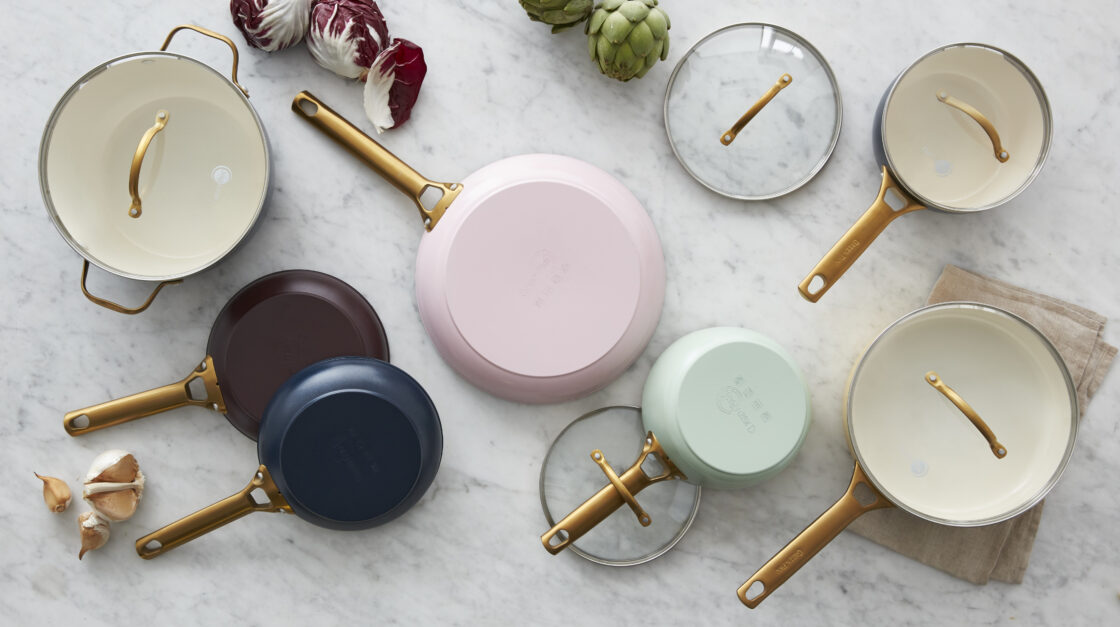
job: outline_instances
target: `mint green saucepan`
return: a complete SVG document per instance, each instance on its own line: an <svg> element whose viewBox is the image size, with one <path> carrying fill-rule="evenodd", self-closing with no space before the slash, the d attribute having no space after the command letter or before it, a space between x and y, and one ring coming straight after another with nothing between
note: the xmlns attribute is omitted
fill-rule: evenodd
<svg viewBox="0 0 1120 627"><path fill-rule="evenodd" d="M678 479L709 488L743 488L771 478L790 463L801 446L810 425L810 397L802 375L788 353L772 339L760 333L736 327L716 327L696 331L677 340L657 359L645 383L641 414L646 433L644 445L638 459L621 474L615 472L600 449L590 451L591 461L599 465L610 483L553 526L540 540L550 553L559 553L624 505L629 505L642 527L650 525L651 518L634 496L659 481Z"/></svg>

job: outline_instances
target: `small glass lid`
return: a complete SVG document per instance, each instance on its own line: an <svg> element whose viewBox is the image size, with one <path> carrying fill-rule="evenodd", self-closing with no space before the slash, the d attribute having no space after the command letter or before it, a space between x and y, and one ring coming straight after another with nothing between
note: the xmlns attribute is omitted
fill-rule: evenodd
<svg viewBox="0 0 1120 627"><path fill-rule="evenodd" d="M638 458L646 441L641 409L627 406L614 406L593 411L578 418L562 431L553 443L542 467L540 479L541 500L547 522L551 526L609 484L609 480L589 455L598 448L616 473L621 474ZM649 514L651 522L646 528L640 525L634 513L626 506L621 507L572 544L568 549L594 562L607 565L624 566L640 564L656 558L674 546L683 536L691 524L699 507L701 491L699 486L679 480L671 480L653 484L635 495L643 510Z"/></svg>
<svg viewBox="0 0 1120 627"><path fill-rule="evenodd" d="M759 200L781 196L805 185L825 164L837 143L842 121L842 105L838 85L830 67L818 51L798 35L780 27L761 23L747 23L729 26L713 32L693 46L679 62L668 82L664 108L665 124L671 146L684 168L703 185L722 195L738 199Z"/></svg>

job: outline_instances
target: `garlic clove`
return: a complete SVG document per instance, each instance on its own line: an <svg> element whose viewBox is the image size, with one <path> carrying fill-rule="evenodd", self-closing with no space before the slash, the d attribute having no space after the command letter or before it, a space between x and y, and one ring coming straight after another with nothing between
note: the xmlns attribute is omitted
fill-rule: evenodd
<svg viewBox="0 0 1120 627"><path fill-rule="evenodd" d="M79 515L78 519L81 538L81 548L79 554L80 561L87 551L99 549L108 541L110 534L110 523L92 511Z"/></svg>
<svg viewBox="0 0 1120 627"><path fill-rule="evenodd" d="M139 466L134 456L126 451L114 449L102 453L95 458L86 476L85 483L98 482L128 482L133 480L139 472Z"/></svg>
<svg viewBox="0 0 1120 627"><path fill-rule="evenodd" d="M125 521L133 515L143 494L145 479L134 456L124 450L111 450L101 454L94 461L86 477L86 482L83 489L83 497L99 515L113 522Z"/></svg>
<svg viewBox="0 0 1120 627"><path fill-rule="evenodd" d="M34 473L34 475L43 481L43 497L50 511L56 513L60 513L66 510L70 503L72 498L70 489L65 481L54 477L44 476Z"/></svg>

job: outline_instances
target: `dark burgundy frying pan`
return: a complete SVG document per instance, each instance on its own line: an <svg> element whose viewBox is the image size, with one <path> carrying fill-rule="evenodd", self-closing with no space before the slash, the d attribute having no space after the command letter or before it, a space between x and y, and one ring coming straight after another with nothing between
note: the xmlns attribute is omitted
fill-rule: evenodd
<svg viewBox="0 0 1120 627"><path fill-rule="evenodd" d="M240 290L222 309L211 329L205 359L192 373L178 382L69 413L64 418L65 431L74 436L188 405L204 406L225 414L230 423L249 438L257 439L261 418L273 394L289 377L309 365L331 357L362 356L388 361L389 353L386 335L374 308L352 287L331 275L306 270L286 270L259 278ZM197 379L203 384L204 393L192 392L191 386Z"/></svg>

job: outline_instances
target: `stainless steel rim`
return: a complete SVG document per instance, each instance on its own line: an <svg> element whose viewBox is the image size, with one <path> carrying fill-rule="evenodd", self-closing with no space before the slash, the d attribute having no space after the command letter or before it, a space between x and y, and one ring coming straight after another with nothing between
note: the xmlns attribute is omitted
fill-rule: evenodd
<svg viewBox="0 0 1120 627"><path fill-rule="evenodd" d="M671 540L658 549L648 554L632 560L608 560L583 551L576 543L572 543L566 550L574 553L592 562L608 566L622 567L643 564L659 557L675 546L687 532L691 526L699 509L702 491L702 486L696 485L696 492L689 515L679 531ZM579 422L610 410L620 409L637 411L640 416L641 408L628 405L612 405L593 410L582 415L571 422L557 435L550 447L542 464L539 479L539 497L546 520L550 527L555 526L556 522L549 510L545 497L545 470L551 457L555 443L563 437L566 432Z"/></svg>
<svg viewBox="0 0 1120 627"><path fill-rule="evenodd" d="M797 33L773 24L761 22L746 22L726 26L710 33L695 43L680 59L670 75L666 89L663 105L663 121L670 146L679 163L689 175L706 188L724 197L742 200L768 200L786 195L802 187L815 177L828 161L836 148L842 127L843 113L842 100L838 83L832 70L824 56L811 44ZM717 189L702 179L690 168L677 149L676 144L669 126L668 115L669 97L678 73L686 61L696 49L710 39L727 31L740 28L758 26L771 28L795 40L807 49L818 59L825 70L833 89L837 113L836 121L833 133L828 149L822 158L804 178L785 189L772 194L756 196L736 195Z"/></svg>
<svg viewBox="0 0 1120 627"><path fill-rule="evenodd" d="M50 114L41 137L39 156L39 181L41 193L48 214L59 233L72 249L92 264L108 272L125 278L142 281L165 281L183 278L202 272L221 261L240 246L256 226L263 211L271 189L271 152L267 134L259 116L243 92L227 77L208 65L190 57L170 52L152 51L133 53L114 58L99 65L81 77L64 93ZM85 83L114 64L136 57L164 56L195 63L223 80L241 99L252 116L263 140L265 167L265 184L256 211L245 229L232 246L205 264L186 272L163 276L138 275L109 267L78 245L59 217L52 201L47 180L46 165L48 153L48 144L60 113L71 98Z"/></svg>
<svg viewBox="0 0 1120 627"><path fill-rule="evenodd" d="M887 163L885 164L896 180L904 189L928 208L944 212L962 214L979 212L1005 204L1023 192L1039 174L1048 156L1052 140L1052 114L1048 99L1037 77L1021 60L1003 49L987 44L964 42L941 46L928 52L917 59L895 78L886 93L879 122L879 140ZM926 58L948 49L959 47L974 47L986 49L999 53L1026 77L1037 95L1043 112L1044 130L1044 142L1034 169L1022 184L1013 192L997 202L977 208L965 209L946 206L916 192L901 177L891 158L885 135L885 120L893 94L901 79Z"/></svg>
<svg viewBox="0 0 1120 627"><path fill-rule="evenodd" d="M1077 392L1067 366L1055 347L1036 327L1019 316L997 307L968 301L949 301L920 308L903 316L892 323L878 335L861 355L849 378L844 395L844 412L845 434L854 457L875 487L895 506L916 516L935 523L959 527L972 527L990 525L1010 519L1028 510L1044 498L1059 480L1068 464L1076 441L1080 416ZM1029 330L1040 339L1058 365L1066 385L1070 400L1071 426L1066 448L1061 462L1043 488L1032 498L998 516L972 521L961 521L936 517L909 506L896 499L883 486L876 477L873 469L866 465L852 430L852 404L851 390L866 362L866 357L883 338L901 323L939 309L974 309L988 311L1015 321Z"/></svg>

